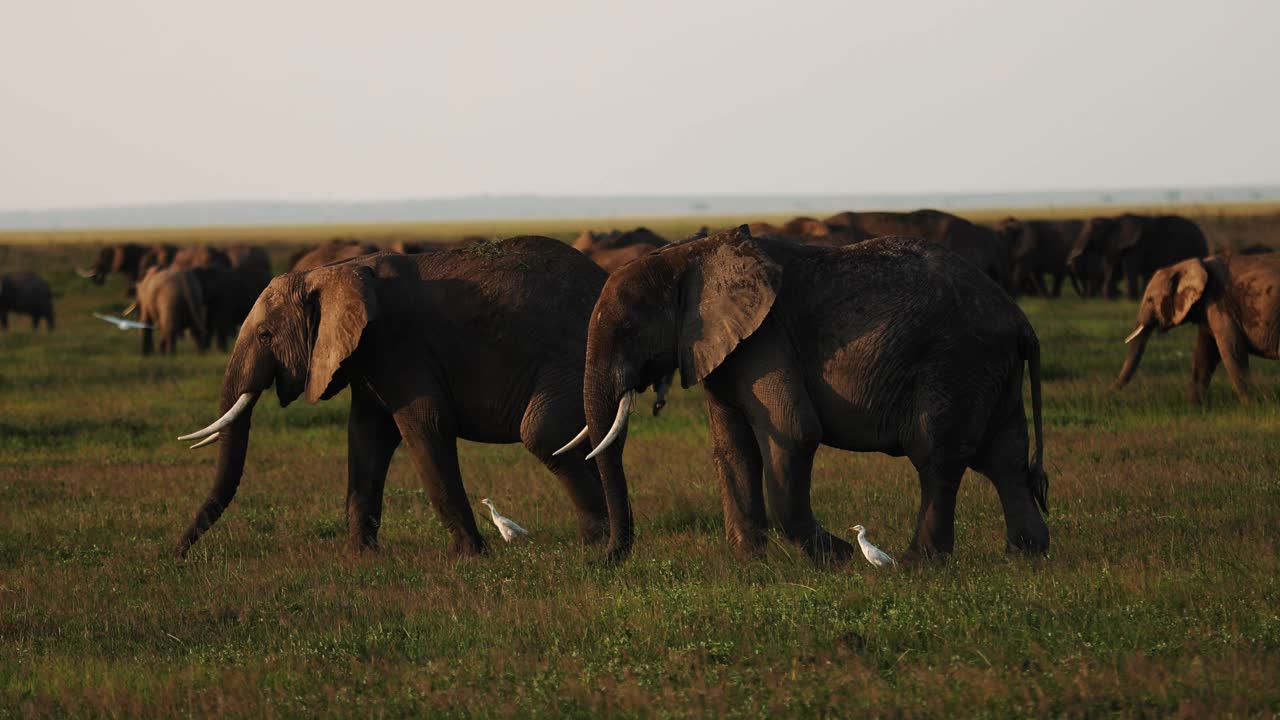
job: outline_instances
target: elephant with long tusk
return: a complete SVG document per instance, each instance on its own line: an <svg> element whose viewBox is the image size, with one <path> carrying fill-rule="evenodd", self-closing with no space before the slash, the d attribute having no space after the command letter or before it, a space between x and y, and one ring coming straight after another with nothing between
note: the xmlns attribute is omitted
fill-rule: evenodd
<svg viewBox="0 0 1280 720"><path fill-rule="evenodd" d="M522 442L562 483L574 507L581 540L595 543L607 533L607 509L596 464L587 460L585 447L556 454L560 440L584 424L583 375L588 318L607 274L565 244L545 237L522 237L468 249L413 255L381 253L274 278L248 312L223 376L218 419L201 430L180 436L197 448L216 444L219 454L214 487L175 549L182 556L216 520L234 498L245 465L253 407L272 385L283 407L303 395L313 404L350 387L346 513L351 547L376 548L382 519L384 482L392 454L401 443L407 446L433 506L450 534L450 551L461 556L486 551L463 485L456 445L458 439L495 443Z"/></svg>
<svg viewBox="0 0 1280 720"><path fill-rule="evenodd" d="M1136 327L1124 340L1129 349L1123 366L1112 387L1117 390L1126 386L1135 374L1151 336L1188 322L1198 325L1199 333L1192 360L1192 373L1187 395L1192 403L1201 403L1218 364L1224 367L1240 402L1249 402L1249 355L1280 360L1280 254L1260 254L1211 257L1187 260L1156 270L1147 285L1138 311Z"/></svg>

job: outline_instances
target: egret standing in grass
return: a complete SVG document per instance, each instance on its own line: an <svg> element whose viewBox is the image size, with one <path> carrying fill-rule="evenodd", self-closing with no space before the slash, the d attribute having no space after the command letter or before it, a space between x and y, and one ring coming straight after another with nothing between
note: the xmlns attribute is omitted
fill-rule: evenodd
<svg viewBox="0 0 1280 720"><path fill-rule="evenodd" d="M871 565L878 567L884 567L895 566L896 562L887 554L875 546L866 539L866 528L861 525L856 525L849 529L857 534L857 540L864 556Z"/></svg>
<svg viewBox="0 0 1280 720"><path fill-rule="evenodd" d="M498 529L505 542L511 542L516 538L529 535L527 530L512 520L498 513L493 503L490 499L486 498L480 501L489 508L492 521Z"/></svg>

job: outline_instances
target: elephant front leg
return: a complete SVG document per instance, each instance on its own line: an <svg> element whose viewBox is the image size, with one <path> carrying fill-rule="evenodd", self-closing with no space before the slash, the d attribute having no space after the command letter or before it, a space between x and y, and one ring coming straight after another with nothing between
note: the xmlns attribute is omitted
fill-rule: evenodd
<svg viewBox="0 0 1280 720"><path fill-rule="evenodd" d="M1250 402L1250 377L1248 359L1248 348L1241 330L1229 316L1224 313L1210 309L1209 314L1209 328L1216 342L1221 361L1240 402L1245 403Z"/></svg>
<svg viewBox="0 0 1280 720"><path fill-rule="evenodd" d="M1201 325L1192 361L1192 375L1188 393L1189 402L1200 404L1206 395L1212 377L1221 360L1221 355L1212 331L1207 325Z"/></svg>
<svg viewBox="0 0 1280 720"><path fill-rule="evenodd" d="M764 557L766 548L768 524L762 486L762 461L760 451L750 425L741 413L719 402L709 394L707 399L714 461L720 488L727 539L738 554L753 559Z"/></svg>
<svg viewBox="0 0 1280 720"><path fill-rule="evenodd" d="M348 430L348 487L346 503L346 515L350 547L357 550L378 548L378 534L382 519L384 487L389 464L396 448L400 442L400 433L391 414L381 407L371 392L361 384L353 383L351 389L351 405Z"/></svg>
<svg viewBox="0 0 1280 720"><path fill-rule="evenodd" d="M487 547L479 532L462 482L457 456L456 433L452 431L452 424L441 411L415 403L396 413L396 422L404 442L410 451L415 467L423 482L430 501L450 537L449 552L456 556L469 556L487 553Z"/></svg>
<svg viewBox="0 0 1280 720"><path fill-rule="evenodd" d="M915 534L905 557L908 561L919 558L943 558L950 554L954 546L954 515L957 495L964 469L963 465L935 461L917 468L921 487L921 500Z"/></svg>

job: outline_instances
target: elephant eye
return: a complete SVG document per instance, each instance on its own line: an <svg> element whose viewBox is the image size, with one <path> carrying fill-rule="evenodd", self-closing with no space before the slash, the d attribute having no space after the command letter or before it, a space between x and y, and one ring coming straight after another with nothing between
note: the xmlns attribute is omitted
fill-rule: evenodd
<svg viewBox="0 0 1280 720"><path fill-rule="evenodd" d="M266 328L260 328L257 334L259 342L265 345L270 343L272 338L272 334L270 330Z"/></svg>

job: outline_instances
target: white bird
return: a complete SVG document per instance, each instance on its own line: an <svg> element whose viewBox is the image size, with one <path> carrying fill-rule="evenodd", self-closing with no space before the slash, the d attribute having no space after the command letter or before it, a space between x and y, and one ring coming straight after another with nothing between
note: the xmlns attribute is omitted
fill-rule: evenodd
<svg viewBox="0 0 1280 720"><path fill-rule="evenodd" d="M151 325L114 316L100 314L94 311L93 315L98 318L114 325L119 329L123 331L133 329L151 329Z"/></svg>
<svg viewBox="0 0 1280 720"><path fill-rule="evenodd" d="M498 513L493 503L489 498L481 499L481 503L487 505L490 511L492 521L499 531L504 540L509 543L519 537L530 535L527 530L512 520Z"/></svg>
<svg viewBox="0 0 1280 720"><path fill-rule="evenodd" d="M896 566L896 562L887 554L868 541L866 538L866 528L860 525L856 525L849 529L857 533L857 539L863 554L867 561L874 566L879 567L883 567Z"/></svg>

